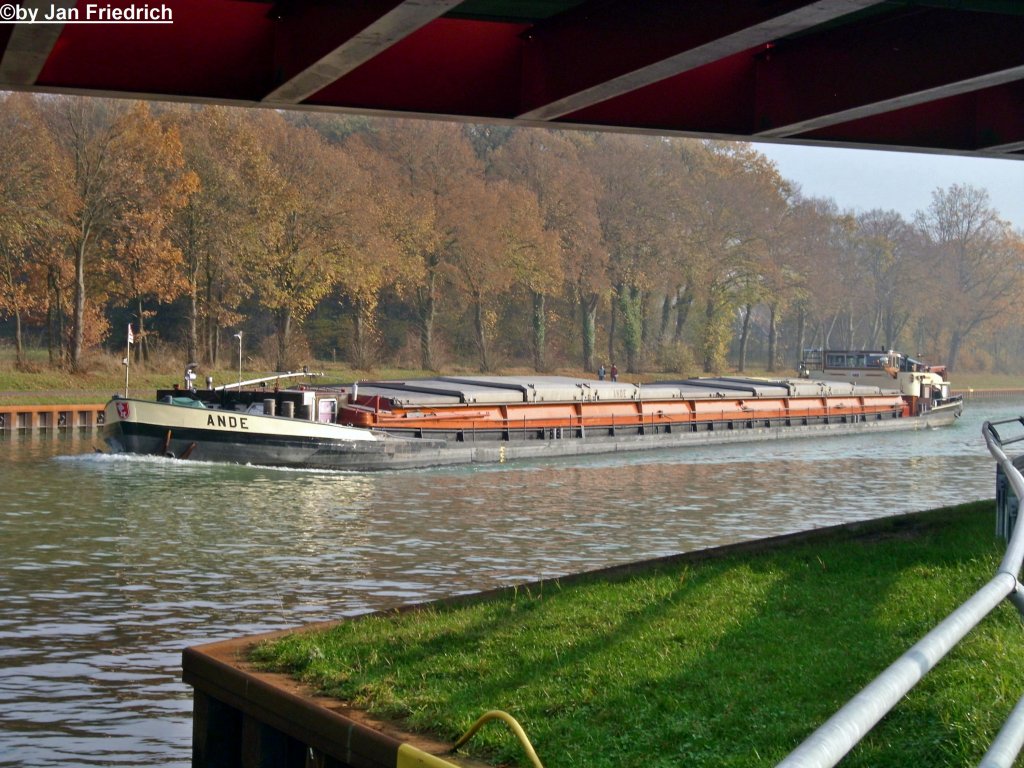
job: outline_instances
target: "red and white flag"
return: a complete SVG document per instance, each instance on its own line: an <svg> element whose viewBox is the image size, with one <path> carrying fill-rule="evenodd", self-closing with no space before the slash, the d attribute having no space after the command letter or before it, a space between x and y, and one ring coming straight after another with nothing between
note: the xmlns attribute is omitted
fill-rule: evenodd
<svg viewBox="0 0 1024 768"><path fill-rule="evenodd" d="M134 337L132 329L132 326L129 322L127 332L127 342L130 346L134 341Z"/></svg>

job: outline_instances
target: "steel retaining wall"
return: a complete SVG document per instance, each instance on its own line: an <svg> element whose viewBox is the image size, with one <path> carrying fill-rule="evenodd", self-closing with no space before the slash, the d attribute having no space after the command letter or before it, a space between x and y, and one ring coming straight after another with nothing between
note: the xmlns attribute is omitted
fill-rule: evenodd
<svg viewBox="0 0 1024 768"><path fill-rule="evenodd" d="M955 389L951 390L951 394L956 395L962 395L965 401L976 400L992 400L1024 398L1024 388L1001 388L999 389Z"/></svg>
<svg viewBox="0 0 1024 768"><path fill-rule="evenodd" d="M58 430L62 431L73 430L96 430L104 424L104 405L61 405L36 405L0 406L0 434Z"/></svg>

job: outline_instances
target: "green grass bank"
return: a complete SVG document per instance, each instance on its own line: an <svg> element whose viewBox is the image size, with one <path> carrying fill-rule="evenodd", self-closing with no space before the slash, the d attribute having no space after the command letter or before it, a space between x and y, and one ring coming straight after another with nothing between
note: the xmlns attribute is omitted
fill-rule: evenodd
<svg viewBox="0 0 1024 768"><path fill-rule="evenodd" d="M773 766L858 691L995 574L1006 545L994 536L994 503L982 502L864 524L804 541L718 557L656 561L633 572L586 575L464 601L344 622L328 630L298 633L255 649L253 660L265 669L288 672L312 687L410 729L453 742L484 710L505 709L522 722L547 768L649 766ZM1006 602L930 673L843 763L844 767L964 766L977 764L1024 688L1024 630L1018 611ZM490 724L470 742L470 754L498 764L526 764L511 734Z"/></svg>

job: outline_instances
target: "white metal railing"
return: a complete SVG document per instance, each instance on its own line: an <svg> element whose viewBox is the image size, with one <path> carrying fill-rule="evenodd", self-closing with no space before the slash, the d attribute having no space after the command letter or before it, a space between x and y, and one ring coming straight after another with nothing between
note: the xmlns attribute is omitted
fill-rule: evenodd
<svg viewBox="0 0 1024 768"><path fill-rule="evenodd" d="M992 579L862 690L778 764L778 768L830 768L838 763L951 649L1004 599L1009 599L1024 614L1024 599L1018 579L1024 559L1024 525L1011 531L1004 525L1004 532L1009 538L1007 550L996 574ZM980 763L980 768L1010 768L1024 744L1024 696L1016 705ZM1024 429L1024 418L983 424L982 431L989 450L1017 499L1024 499L1024 477L1003 450L1006 445L1024 440L1024 436L1001 437L995 427L1015 423Z"/></svg>

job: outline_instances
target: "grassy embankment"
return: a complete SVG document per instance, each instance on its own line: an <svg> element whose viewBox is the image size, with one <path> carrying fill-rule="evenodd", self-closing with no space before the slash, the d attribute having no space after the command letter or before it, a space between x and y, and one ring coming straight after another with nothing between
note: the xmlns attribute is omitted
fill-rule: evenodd
<svg viewBox="0 0 1024 768"><path fill-rule="evenodd" d="M514 591L503 597L345 622L330 631L296 634L256 650L255 659L266 668L287 671L321 691L410 728L453 742L481 713L492 708L506 709L522 722L547 768L647 766L770 766L776 763L868 682L995 574L1005 544L993 537L993 504L986 502L885 521L816 542L686 564L665 565L632 576L594 577ZM1024 688L1024 637L1018 613L1005 602L928 676L848 757L843 766L962 766L976 764ZM518 747L504 729L490 724L470 742L473 753L497 763L522 763Z"/></svg>
<svg viewBox="0 0 1024 768"><path fill-rule="evenodd" d="M113 393L124 391L124 371L119 358L111 355L96 355L90 358L84 372L73 373L45 366L45 350L30 353L31 370L26 371L16 370L11 349L0 347L0 405L90 404L106 402ZM157 388L166 388L182 380L183 367L173 363L133 365L130 374L130 388L133 396L151 398ZM324 382L346 382L369 379L412 378L436 375L429 371L389 368L367 371L316 360L309 370L325 373ZM952 377L957 389L1007 389L1024 388L1024 377L1011 375L959 373ZM197 383L202 385L206 375L212 373L216 384L229 383L238 379L238 369L227 368L210 371L200 367ZM639 375L623 374L623 381L651 381L675 374L648 373ZM578 369L567 368L551 372L556 374L595 377ZM749 369L745 375L775 377L793 373L785 370L773 374ZM269 371L244 369L242 374L245 379L266 375ZM498 373L529 374L529 369L506 369ZM445 373L475 373L470 369L457 369ZM703 375L696 372L690 372L685 375Z"/></svg>
<svg viewBox="0 0 1024 768"><path fill-rule="evenodd" d="M120 357L96 355L90 358L83 372L74 373L45 366L45 351L32 353L30 370L16 370L11 350L0 347L0 405L103 404L114 394L124 390L125 376ZM130 370L130 391L133 397L152 398L157 388L167 388L182 381L183 367L173 362L147 365L133 363ZM323 381L334 383L371 378L401 378L432 375L427 372L384 368L369 372L316 361L309 370L324 373ZM238 381L238 368L228 368L212 370L200 366L196 384L203 386L206 375L213 375L216 385ZM243 380L270 374L269 369L242 370Z"/></svg>

